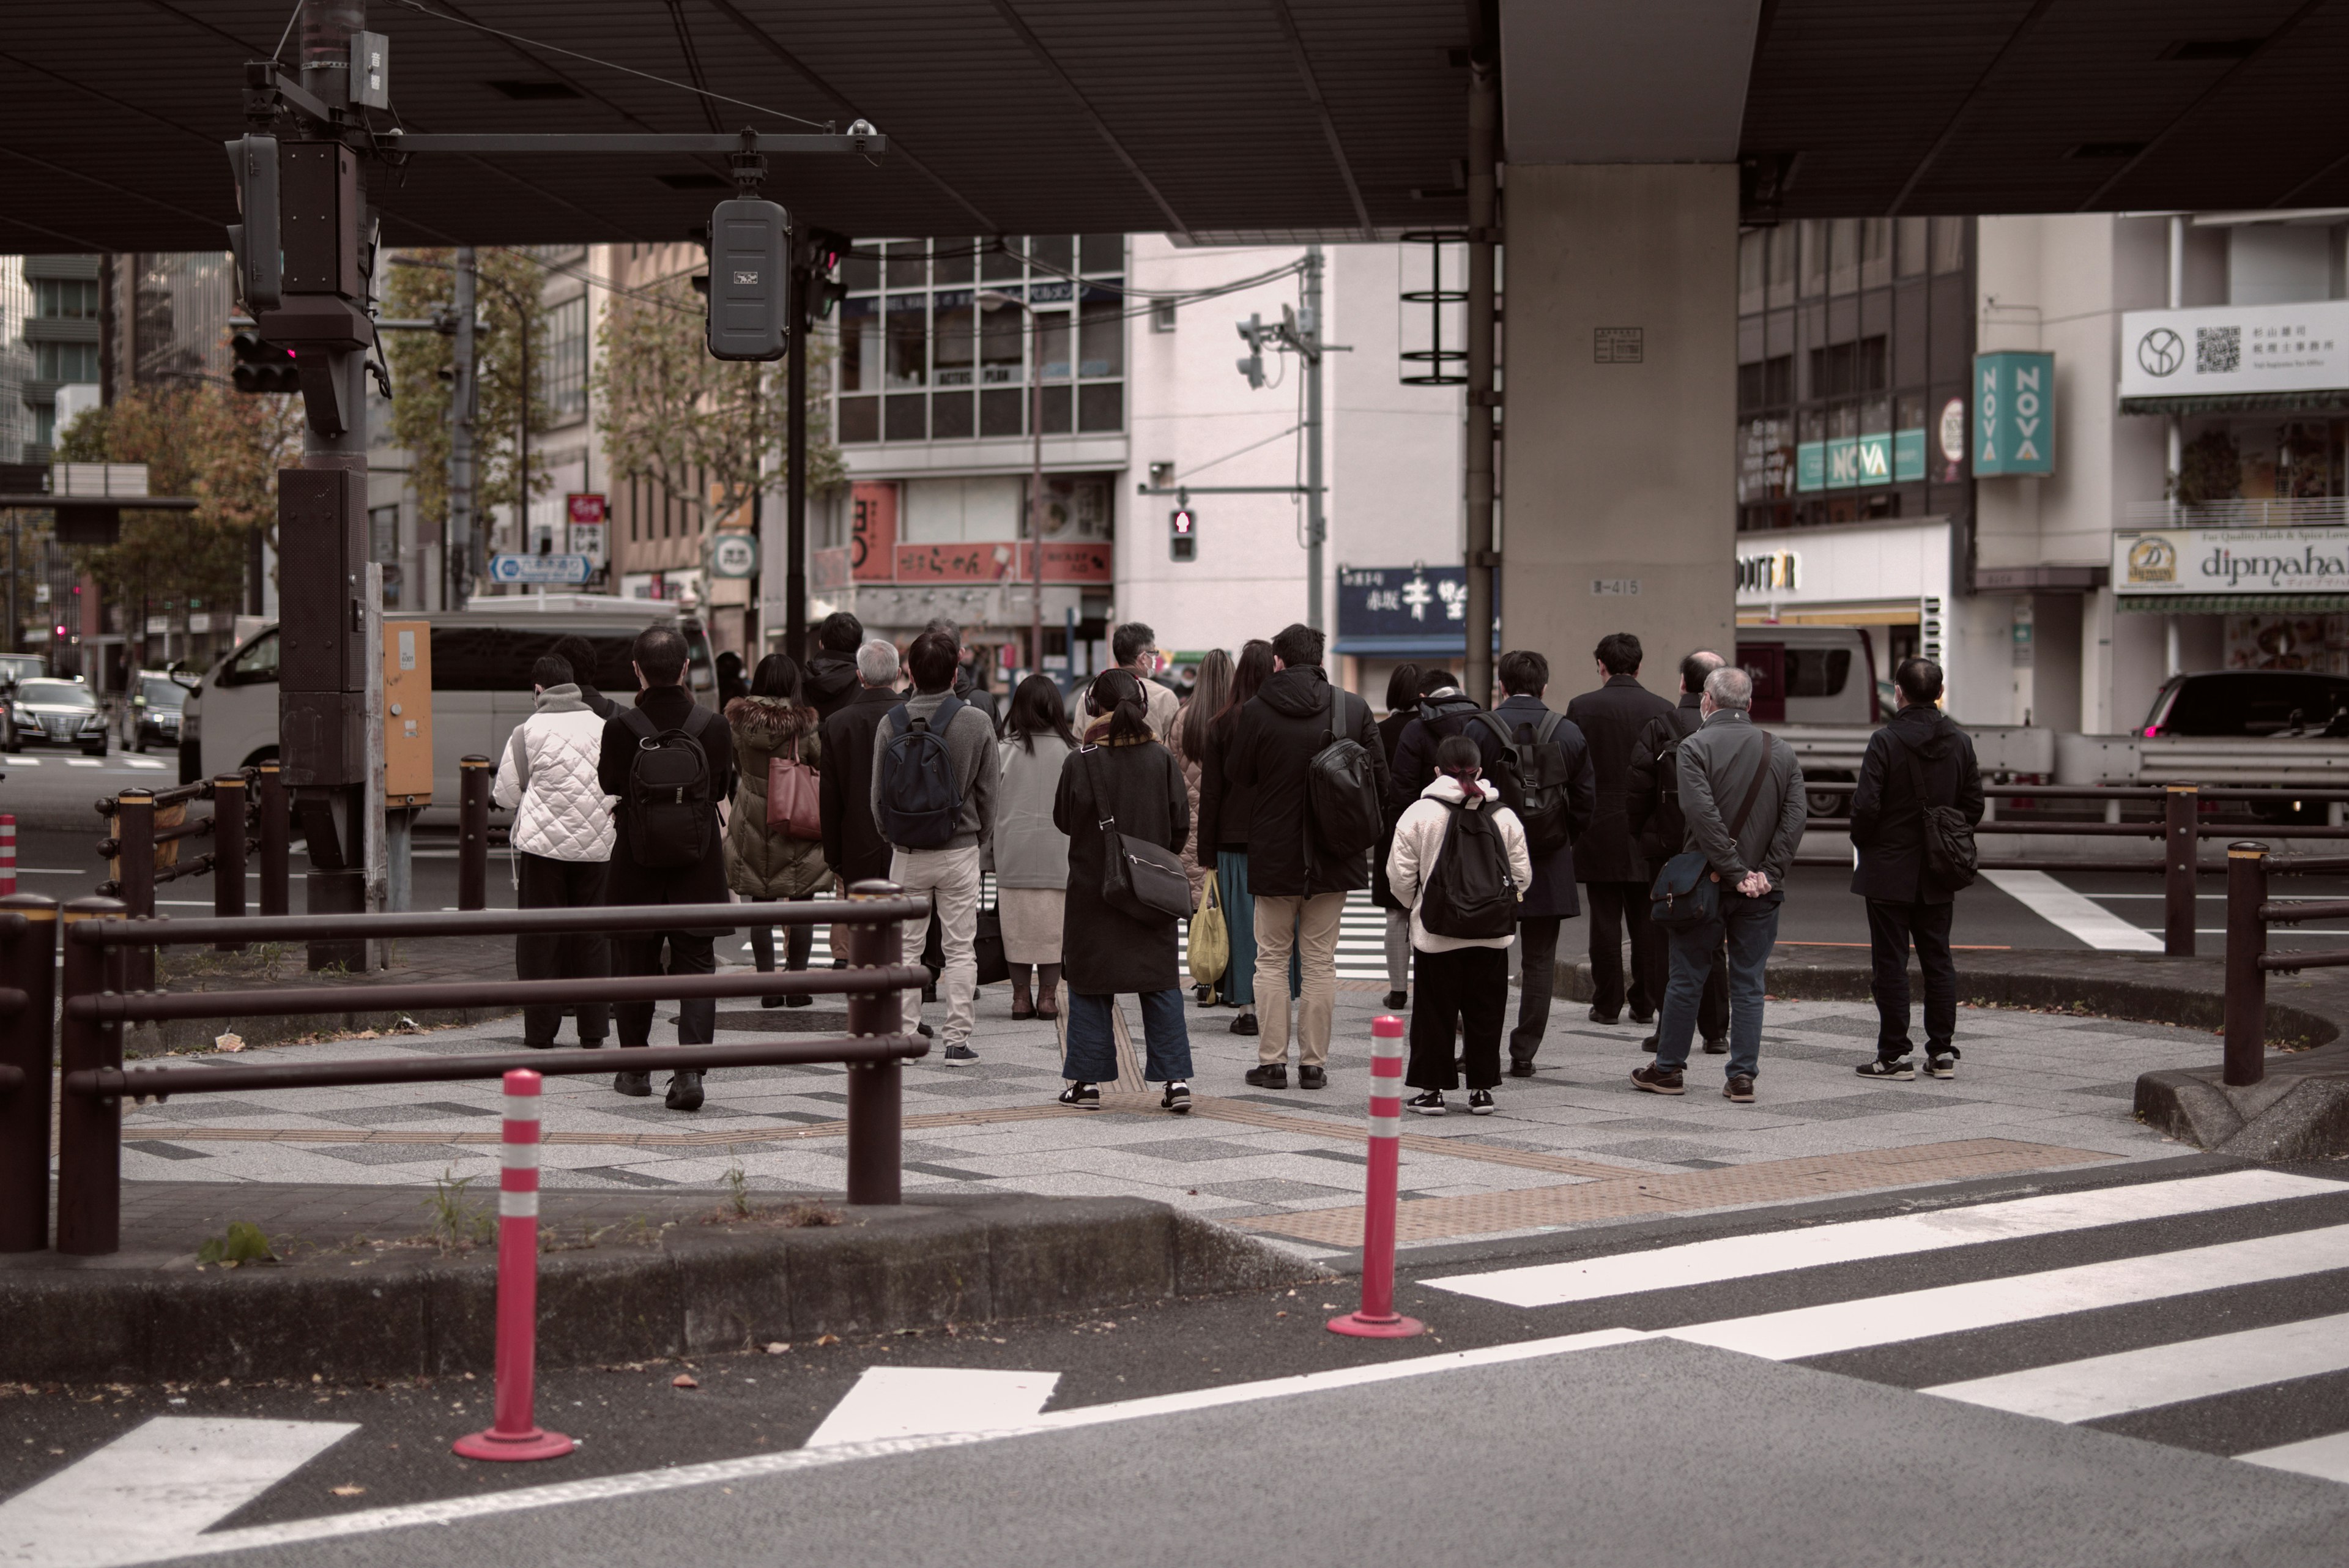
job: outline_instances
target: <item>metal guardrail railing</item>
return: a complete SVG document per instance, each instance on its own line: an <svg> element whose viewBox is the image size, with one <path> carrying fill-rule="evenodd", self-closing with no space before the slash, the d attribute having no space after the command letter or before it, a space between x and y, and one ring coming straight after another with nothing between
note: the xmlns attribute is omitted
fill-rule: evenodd
<svg viewBox="0 0 2349 1568"><path fill-rule="evenodd" d="M2240 841L2228 847L2227 906L2222 1082L2230 1086L2256 1085L2264 1076L2267 976L2309 969L2349 966L2349 949L2269 952L2268 928L2322 919L2349 919L2349 898L2271 900L2268 885L2270 876L2349 871L2349 858L2274 858L2261 841Z"/></svg>
<svg viewBox="0 0 2349 1568"><path fill-rule="evenodd" d="M848 1066L848 1202L857 1205L901 1201L902 1063L927 1054L926 1039L902 1032L901 992L927 983L927 971L901 962L905 921L927 919L929 904L886 882L862 882L843 903L759 906L756 919L776 925L830 923L843 930L848 969L791 972L308 986L177 993L134 988L127 981L133 957L164 945L280 940L371 940L410 934L493 936L530 932L729 929L743 925L750 911L736 904L175 920L132 915L123 900L92 898L60 906L36 894L0 898L0 1252L47 1248L52 1099L57 1116L56 1251L71 1255L107 1255L119 1249L121 1102L181 1094L470 1080L523 1067L552 1075L834 1062ZM125 1066L121 1027L127 1023L345 1011L740 997L778 994L839 994L847 997L849 1035L755 1043L330 1061Z"/></svg>

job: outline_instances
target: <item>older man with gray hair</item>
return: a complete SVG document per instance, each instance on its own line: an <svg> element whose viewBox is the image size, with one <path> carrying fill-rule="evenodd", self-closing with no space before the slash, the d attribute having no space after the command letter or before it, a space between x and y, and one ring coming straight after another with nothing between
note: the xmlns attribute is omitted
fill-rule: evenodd
<svg viewBox="0 0 2349 1568"><path fill-rule="evenodd" d="M1743 669L1724 665L1703 679L1700 728L1679 743L1678 769L1686 850L1702 852L1719 896L1714 914L1670 933L1670 979L1660 1019L1656 1062L1635 1070L1631 1080L1640 1091L1668 1095L1684 1094L1683 1074L1712 954L1726 942L1730 989L1730 1048L1723 1095L1733 1102L1752 1103L1758 1067L1765 965L1774 945L1784 884L1804 830L1806 813L1800 769L1793 753L1751 722L1752 679Z"/></svg>

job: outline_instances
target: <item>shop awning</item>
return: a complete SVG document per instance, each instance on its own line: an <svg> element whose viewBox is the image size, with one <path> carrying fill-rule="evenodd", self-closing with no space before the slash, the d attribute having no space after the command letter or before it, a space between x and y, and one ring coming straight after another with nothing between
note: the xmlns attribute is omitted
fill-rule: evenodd
<svg viewBox="0 0 2349 1568"><path fill-rule="evenodd" d="M2218 594L2210 595L2118 595L2116 608L2123 612L2169 614L2349 614L2349 594Z"/></svg>
<svg viewBox="0 0 2349 1568"><path fill-rule="evenodd" d="M2215 396L2199 396L2160 398L2122 398L2118 405L2122 414L2168 415L2293 412L2336 415L2349 413L2349 389L2311 390Z"/></svg>

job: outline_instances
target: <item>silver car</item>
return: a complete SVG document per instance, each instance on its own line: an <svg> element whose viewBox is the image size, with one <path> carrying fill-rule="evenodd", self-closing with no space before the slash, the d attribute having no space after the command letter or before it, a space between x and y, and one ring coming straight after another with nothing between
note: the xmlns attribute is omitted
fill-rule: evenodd
<svg viewBox="0 0 2349 1568"><path fill-rule="evenodd" d="M106 721L92 692L79 679L45 678L19 680L0 707L0 749L16 753L28 744L73 745L91 756L105 756L109 746Z"/></svg>

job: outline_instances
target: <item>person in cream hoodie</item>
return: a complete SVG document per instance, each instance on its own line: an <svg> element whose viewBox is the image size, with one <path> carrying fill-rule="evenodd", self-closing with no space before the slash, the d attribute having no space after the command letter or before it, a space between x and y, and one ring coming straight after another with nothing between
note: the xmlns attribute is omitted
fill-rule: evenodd
<svg viewBox="0 0 2349 1568"><path fill-rule="evenodd" d="M1399 817L1388 862L1388 879L1395 897L1412 909L1411 936L1415 965L1406 1085L1423 1092L1407 1103L1418 1115L1444 1115L1444 1093L1460 1085L1454 1051L1455 1029L1462 1034L1471 1115L1491 1115L1501 1075L1500 1045L1508 997L1506 951L1515 935L1515 907L1531 882L1532 866L1522 825L1513 812L1498 804L1498 791L1482 779L1481 753L1475 742L1463 734L1444 738L1435 750L1435 776ZM1472 924L1491 926L1492 935L1450 935L1428 928L1430 889L1443 873L1442 857L1448 851L1485 857L1485 862L1453 883L1453 892L1483 892L1491 907L1449 910L1449 915L1475 914Z"/></svg>

